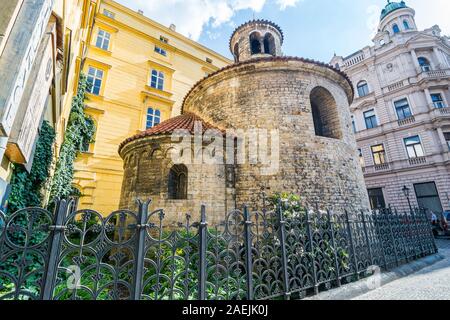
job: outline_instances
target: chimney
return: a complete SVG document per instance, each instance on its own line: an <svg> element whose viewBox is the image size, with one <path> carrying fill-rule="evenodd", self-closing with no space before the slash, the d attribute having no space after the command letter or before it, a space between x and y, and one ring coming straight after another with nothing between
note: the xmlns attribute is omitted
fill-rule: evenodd
<svg viewBox="0 0 450 320"><path fill-rule="evenodd" d="M143 10L139 9L138 12L138 14L143 15L144 14Z"/></svg>
<svg viewBox="0 0 450 320"><path fill-rule="evenodd" d="M176 25L172 23L169 28L171 30L175 32L176 32Z"/></svg>

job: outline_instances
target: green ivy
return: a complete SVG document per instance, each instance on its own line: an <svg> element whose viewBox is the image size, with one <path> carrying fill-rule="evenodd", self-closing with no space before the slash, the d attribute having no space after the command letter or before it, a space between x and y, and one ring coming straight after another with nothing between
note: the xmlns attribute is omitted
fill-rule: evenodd
<svg viewBox="0 0 450 320"><path fill-rule="evenodd" d="M55 140L55 131L47 121L44 121L41 127L39 138L37 143L32 166L30 173L29 174L23 165L14 165L13 173L11 181L11 192L8 201L8 212L12 213L20 209L27 207L34 207L41 206L44 198L43 189L49 177L53 155L53 151L52 147Z"/></svg>
<svg viewBox="0 0 450 320"><path fill-rule="evenodd" d="M72 182L74 174L74 162L77 156L83 149L86 144L92 143L95 132L95 127L93 119L89 116L85 114L85 105L86 93L89 89L91 85L84 74L80 75L77 93L72 102L72 106L63 143L60 150L60 154L57 162L50 195L50 199L61 198L66 198L72 195L73 190L72 186Z"/></svg>

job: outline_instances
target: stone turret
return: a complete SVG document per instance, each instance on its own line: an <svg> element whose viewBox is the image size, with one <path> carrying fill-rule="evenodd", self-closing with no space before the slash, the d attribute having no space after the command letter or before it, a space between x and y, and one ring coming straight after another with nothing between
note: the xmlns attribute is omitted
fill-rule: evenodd
<svg viewBox="0 0 450 320"><path fill-rule="evenodd" d="M235 59L235 62L240 62L255 58L275 56L282 56L281 46L282 46L284 38L282 30L278 25L266 20L252 20L238 27L233 33L230 40L230 49Z"/></svg>

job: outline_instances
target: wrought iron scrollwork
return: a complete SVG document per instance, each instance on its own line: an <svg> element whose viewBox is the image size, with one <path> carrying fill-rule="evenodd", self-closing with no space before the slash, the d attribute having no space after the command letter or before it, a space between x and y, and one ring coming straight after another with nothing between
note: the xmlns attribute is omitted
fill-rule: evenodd
<svg viewBox="0 0 450 320"><path fill-rule="evenodd" d="M429 222L423 209L403 214L390 209L378 210L374 212L337 212L306 208L296 212L285 210L282 203L269 207L264 204L262 209L253 211L246 207L228 212L221 223L209 226L206 206L201 208L200 221L194 221L189 213L179 224L170 223L162 209L149 212L150 201L140 202L138 211L119 210L105 217L93 210L72 211L70 203L63 200L57 206L54 214L39 208L27 208L8 216L0 211L0 299L113 300L127 299L160 300L185 300L204 299L208 300L281 299L300 298L350 282L371 274L374 266L387 270L416 259L432 254L437 251Z"/></svg>

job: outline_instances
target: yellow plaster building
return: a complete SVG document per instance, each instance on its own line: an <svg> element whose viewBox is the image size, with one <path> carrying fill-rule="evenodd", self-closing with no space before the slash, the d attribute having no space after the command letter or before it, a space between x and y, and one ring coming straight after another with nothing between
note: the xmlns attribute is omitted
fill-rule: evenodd
<svg viewBox="0 0 450 320"><path fill-rule="evenodd" d="M82 69L93 86L87 100L87 113L92 116L96 124L95 142L86 147L85 152L78 157L75 167L74 185L82 193L79 203L80 208L94 209L106 214L118 209L123 175L123 163L118 154L118 145L127 137L143 131L171 117L179 115L183 98L195 83L207 75L231 63L232 61L185 37L175 31L175 25L168 28L146 17L142 13L134 11L111 0L103 0L100 5L99 11L95 17L92 36L88 45L88 53Z"/></svg>
<svg viewBox="0 0 450 320"><path fill-rule="evenodd" d="M72 99L76 91L82 63L90 38L95 15L99 8L100 0L8 0L0 5L0 80L0 146L0 209L6 206L11 187L10 182L14 164L22 164L30 171L33 161L35 144L39 136L39 129L43 120L47 120L57 133L54 153L56 158L63 139L68 117L70 112Z"/></svg>

